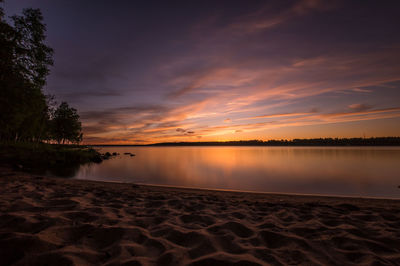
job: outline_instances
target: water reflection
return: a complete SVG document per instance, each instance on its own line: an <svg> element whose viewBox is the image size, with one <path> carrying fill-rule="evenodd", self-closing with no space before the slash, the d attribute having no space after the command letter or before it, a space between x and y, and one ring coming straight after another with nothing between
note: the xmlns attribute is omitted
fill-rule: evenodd
<svg viewBox="0 0 400 266"><path fill-rule="evenodd" d="M102 148L102 152L119 152L121 156L98 164L81 166L74 178L97 180L141 183L193 187L271 192L346 195L357 196L400 197L398 167L400 160L400 148L386 147L375 148L365 147L353 148L333 147L109 147ZM125 152L136 153L135 158L122 154Z"/></svg>

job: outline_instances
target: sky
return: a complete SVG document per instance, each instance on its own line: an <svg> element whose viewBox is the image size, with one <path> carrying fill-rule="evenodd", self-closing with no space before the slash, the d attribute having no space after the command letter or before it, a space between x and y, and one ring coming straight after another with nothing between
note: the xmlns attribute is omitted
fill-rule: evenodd
<svg viewBox="0 0 400 266"><path fill-rule="evenodd" d="M400 1L337 0L221 1L148 1L5 0L3 6L7 15L20 14L24 7L41 8L47 28L47 44L55 50L53 66L44 92L55 96L58 102L66 101L79 112L83 126L84 144L140 144L183 141L210 141L288 139L298 138L400 136Z"/></svg>

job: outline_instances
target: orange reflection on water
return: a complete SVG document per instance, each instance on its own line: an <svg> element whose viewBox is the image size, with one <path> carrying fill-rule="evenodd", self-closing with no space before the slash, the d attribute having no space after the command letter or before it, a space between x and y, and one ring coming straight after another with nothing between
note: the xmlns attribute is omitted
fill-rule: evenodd
<svg viewBox="0 0 400 266"><path fill-rule="evenodd" d="M400 159L400 148L338 147L106 147L102 151L118 152L122 154L117 158L106 161L101 164L82 167L75 178L179 186L221 189L272 192L320 194L392 197L400 197L400 191L397 187L399 182L397 170ZM135 153L135 157L123 155L124 151Z"/></svg>

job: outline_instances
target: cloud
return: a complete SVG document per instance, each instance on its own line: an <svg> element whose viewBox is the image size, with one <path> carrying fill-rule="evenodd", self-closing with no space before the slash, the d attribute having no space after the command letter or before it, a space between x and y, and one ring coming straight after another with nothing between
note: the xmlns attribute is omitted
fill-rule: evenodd
<svg viewBox="0 0 400 266"><path fill-rule="evenodd" d="M229 29L237 33L256 33L259 31L268 29L273 28L297 17L304 16L312 12L319 11L325 11L334 8L336 5L333 0L329 3L325 1L317 0L302 0L294 2L294 4L288 7L284 8L280 11L277 11L273 6L267 5L262 8L260 8L257 12L241 17L238 22L233 23L229 25Z"/></svg>
<svg viewBox="0 0 400 266"><path fill-rule="evenodd" d="M247 132L260 131L270 128L294 125L303 125L350 121L357 121L390 117L397 117L397 114L391 114L387 111L373 111L374 103L369 104L357 103L348 105L350 112L329 113L323 114L324 102L315 101L319 106L310 111L294 112L293 103L299 103L316 98L329 100L330 97L340 97L330 93L348 91L353 92L360 88L366 88L374 86L383 86L388 83L400 80L400 75L394 69L400 68L393 63L384 64L381 62L390 62L400 56L390 55L384 51L364 55L332 55L328 56L289 61L285 64L275 65L264 64L257 60L232 64L228 66L213 67L208 71L204 69L198 72L194 71L186 73L182 76L175 75L170 84L188 83L192 85L190 90L177 94L158 106L153 104L113 108L97 111L88 111L82 113L88 134L101 134L101 132L111 132L115 135L130 130L130 136L140 137L149 141L153 139L173 139L177 137L176 132L183 134L176 128L191 128L193 132L184 136L214 136L232 134L239 130L243 130ZM251 123L244 127L240 124L223 128L213 127L217 123L212 121L210 127L205 127L214 119L219 117L218 121L230 122L225 117L229 115L229 120L238 122L249 120L275 119L266 124ZM286 107L288 111L273 112L275 108L281 109ZM296 108L300 110L306 108Z"/></svg>
<svg viewBox="0 0 400 266"><path fill-rule="evenodd" d="M349 108L354 110L357 111L365 111L371 109L373 106L366 104L352 104L348 106Z"/></svg>
<svg viewBox="0 0 400 266"><path fill-rule="evenodd" d="M176 131L180 133L183 133L187 135L194 134L195 132L190 130L186 130L181 128L177 128Z"/></svg>
<svg viewBox="0 0 400 266"><path fill-rule="evenodd" d="M121 126L123 125L127 126L130 121L136 121L140 120L144 123L151 121L160 119L164 113L169 111L169 108L159 105L141 105L136 106L132 106L105 109L101 110L80 112L81 119L89 124L95 122L102 127L106 131L108 127L117 125Z"/></svg>
<svg viewBox="0 0 400 266"><path fill-rule="evenodd" d="M373 115L378 114L388 113L388 114L392 113L394 118L398 116L398 112L400 112L400 107L387 108L375 109L371 110L372 107L367 106L367 108L361 106L361 110L357 109L354 109L354 111L346 112L342 112L323 114L320 115L320 118L333 119L343 118L348 117L358 118L362 120L368 119L368 115ZM370 116L373 120L375 116ZM342 122L347 120L345 120L341 121L340 119L339 122ZM362 116L364 117L359 117Z"/></svg>
<svg viewBox="0 0 400 266"><path fill-rule="evenodd" d="M184 87L181 89L179 89L175 91L173 91L167 94L167 98L177 98L190 92L197 87L193 85L192 86L188 86Z"/></svg>
<svg viewBox="0 0 400 266"><path fill-rule="evenodd" d="M297 113L283 113L279 114L263 115L249 117L241 118L240 120L256 119L265 118L273 118L290 117L304 116L309 115L314 113L316 112L302 112L304 113L299 112Z"/></svg>
<svg viewBox="0 0 400 266"><path fill-rule="evenodd" d="M244 124L238 124L227 126L222 126L208 127L200 130L200 134L204 136L208 136L228 134L232 132L237 133L245 131L249 132L260 131L276 128L299 126L305 126L325 124L336 123L340 123L371 120L400 117L400 107L395 107L391 108L386 108L362 111L341 112L320 114L312 114L300 118L296 117L289 117L284 119L265 122L248 123Z"/></svg>
<svg viewBox="0 0 400 266"><path fill-rule="evenodd" d="M247 107L264 100L292 100L316 96L333 92L341 93L350 91L359 92L370 92L364 87L378 86L400 80L400 66L397 62L400 58L400 47L396 49L397 53L392 50L388 51L384 50L376 52L364 53L333 54L302 59L283 60L276 62L269 62L262 58L248 58L238 62L231 58L227 60L226 56L218 61L220 65L213 65L208 70L203 68L199 72L193 71L181 75L177 73L170 84L185 88L169 94L171 100L184 96L191 93L194 98L198 97L220 99L224 101L223 105L231 109ZM189 84L186 88L183 83Z"/></svg>
<svg viewBox="0 0 400 266"><path fill-rule="evenodd" d="M200 29L190 31L190 36L182 36L182 41L172 48L180 51L157 60L151 73L155 82L146 88L154 88L154 94L144 90L143 95L132 85L133 96L138 97L138 102L149 102L154 104L128 105L129 97L121 97L123 106L101 110L83 112L82 117L85 122L85 133L90 137L112 138L118 136L125 140L140 140L149 142L178 139L182 137L210 139L214 136L226 136L242 132L246 133L267 130L271 128L380 119L398 116L398 109L387 108L398 94L386 94L390 88L384 88L385 84L400 81L400 48L397 44L385 43L379 50L366 43L353 42L340 32L334 32L335 25L325 25L333 32L321 32L320 24L308 21L307 16L314 16L319 23L322 17L317 13L333 9L336 5L326 1L304 0L266 4L255 11L228 17L222 21L217 14ZM345 107L338 112L338 102L344 103ZM97 96L114 96L104 91ZM330 37L338 35L338 40L332 43ZM310 36L315 30L320 34Z"/></svg>
<svg viewBox="0 0 400 266"><path fill-rule="evenodd" d="M121 96L124 94L120 91L114 90L109 90L103 89L105 90L101 90L95 91L96 90L84 91L80 91L69 93L60 93L59 95L64 98L71 99L75 99L75 101L77 101L81 98L92 97L106 97Z"/></svg>
<svg viewBox="0 0 400 266"><path fill-rule="evenodd" d="M194 103L177 106L143 105L134 107L126 107L112 108L103 110L82 112L81 116L84 123L84 141L88 141L93 137L108 138L112 139L115 136L126 141L130 139L142 139L143 141L158 138L161 136L166 139L175 136L192 136L196 136L195 131L184 129L194 126L186 121L185 121L190 115L201 111L207 101L198 101ZM176 132L181 134L176 135Z"/></svg>
<svg viewBox="0 0 400 266"><path fill-rule="evenodd" d="M308 113L308 115L297 117L276 114L277 120L262 122L235 124L223 126L204 126L198 125L196 132L192 130L188 131L171 124L170 127L160 124L149 130L145 130L141 129L137 131L130 132L126 130L118 133L118 137L115 137L115 132L111 132L111 136L104 133L104 132L97 136L90 135L84 138L86 143L147 143L167 141L180 141L182 137L185 137L198 139L202 138L211 139L218 136L226 136L231 134L247 132L248 133L286 127L304 127L304 126L361 121L400 117L400 107L393 107L391 108L372 109L361 111L356 110L345 112L323 113ZM172 133L177 131L179 134Z"/></svg>
<svg viewBox="0 0 400 266"><path fill-rule="evenodd" d="M352 90L355 92L368 93L372 92L372 90L363 88L353 88Z"/></svg>

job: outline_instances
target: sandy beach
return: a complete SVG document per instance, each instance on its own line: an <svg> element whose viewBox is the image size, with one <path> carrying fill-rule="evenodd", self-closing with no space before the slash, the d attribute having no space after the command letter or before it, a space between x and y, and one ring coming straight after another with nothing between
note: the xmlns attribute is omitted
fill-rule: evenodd
<svg viewBox="0 0 400 266"><path fill-rule="evenodd" d="M7 169L0 169L0 265L222 265L400 265L400 200L394 200L246 193L175 188L52 178L14 172Z"/></svg>

